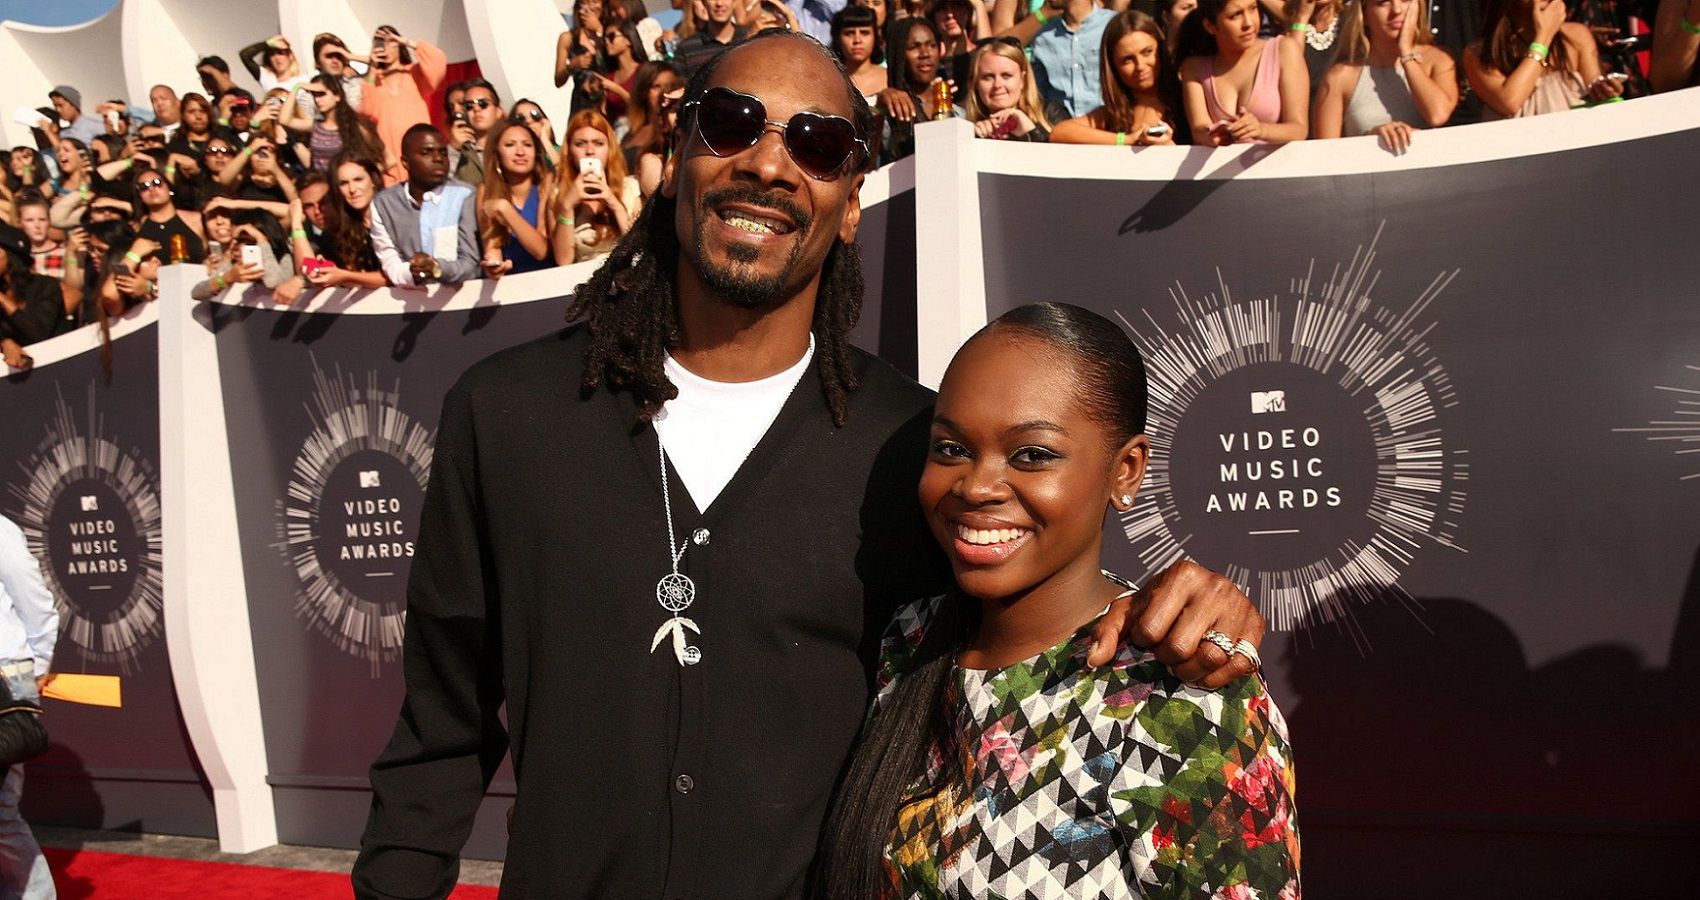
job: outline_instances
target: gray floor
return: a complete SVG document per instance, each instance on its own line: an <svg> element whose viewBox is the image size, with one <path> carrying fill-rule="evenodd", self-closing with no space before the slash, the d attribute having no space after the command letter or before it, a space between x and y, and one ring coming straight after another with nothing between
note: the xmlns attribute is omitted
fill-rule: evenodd
<svg viewBox="0 0 1700 900"><path fill-rule="evenodd" d="M33 826L33 830L41 846L136 855L231 863L325 872L349 873L357 853L348 850L287 845L279 845L248 854L222 853L213 839L79 829L50 826ZM502 865L499 861L464 860L461 867L460 881L465 884L495 886L501 881Z"/></svg>

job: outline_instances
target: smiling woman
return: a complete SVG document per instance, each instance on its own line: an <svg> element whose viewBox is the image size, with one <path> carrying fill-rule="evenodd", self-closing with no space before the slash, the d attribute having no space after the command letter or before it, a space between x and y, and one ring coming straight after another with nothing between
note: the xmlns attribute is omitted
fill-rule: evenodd
<svg viewBox="0 0 1700 900"><path fill-rule="evenodd" d="M1107 666L1088 664L1095 623L1113 601L1132 593L1130 584L1098 568L1105 512L1129 513L1147 462L1145 371L1138 351L1117 326L1092 312L1062 303L1012 309L960 349L941 383L919 495L931 529L952 564L958 592L910 604L896 615L881 645L878 697L828 821L823 858L826 898L954 896L1296 897L1299 850L1293 803L1293 772L1285 725L1259 678L1243 679L1216 693L1183 684L1148 653L1123 641ZM1204 638L1234 653L1256 654L1214 630Z"/></svg>

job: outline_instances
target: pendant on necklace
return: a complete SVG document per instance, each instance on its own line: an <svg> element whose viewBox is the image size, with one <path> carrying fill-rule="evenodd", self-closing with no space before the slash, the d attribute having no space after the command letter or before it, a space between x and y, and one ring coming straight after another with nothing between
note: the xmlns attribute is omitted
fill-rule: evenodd
<svg viewBox="0 0 1700 900"><path fill-rule="evenodd" d="M694 600L695 589L694 584L688 576L675 571L662 577L658 582L656 590L656 600L668 611L676 614L688 608Z"/></svg>
<svg viewBox="0 0 1700 900"><path fill-rule="evenodd" d="M653 637L651 650L652 654L670 633L676 659L681 666L696 665L701 659L701 650L697 647L686 643L685 629L700 634L700 628L689 618L675 616L662 624Z"/></svg>

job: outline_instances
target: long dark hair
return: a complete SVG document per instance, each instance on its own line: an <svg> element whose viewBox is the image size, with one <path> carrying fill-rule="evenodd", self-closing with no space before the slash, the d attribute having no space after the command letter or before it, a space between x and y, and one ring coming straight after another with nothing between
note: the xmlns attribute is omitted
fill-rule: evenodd
<svg viewBox="0 0 1700 900"><path fill-rule="evenodd" d="M1508 75L1516 68L1527 53L1532 28L1525 31L1525 21L1531 15L1532 9L1525 9L1520 0L1481 0L1481 22L1478 55L1482 63ZM1554 39L1545 60L1547 66L1558 72L1572 72L1576 69L1566 36L1561 31Z"/></svg>
<svg viewBox="0 0 1700 900"><path fill-rule="evenodd" d="M1199 0L1198 5L1183 21L1177 37L1176 60L1183 61L1193 56L1213 57L1218 51L1219 47L1216 37L1205 28L1206 22L1213 23L1223 14L1229 0ZM1261 17L1264 13L1260 5L1253 4L1253 13Z"/></svg>
<svg viewBox="0 0 1700 900"><path fill-rule="evenodd" d="M917 27L925 28L932 36L935 43L943 43L937 27L928 17L904 17L888 23L887 31L888 69L891 86L917 95L929 85L911 83L906 52L912 30ZM941 47L940 54L939 72L943 73L945 62ZM967 87L959 85L959 90Z"/></svg>
<svg viewBox="0 0 1700 900"><path fill-rule="evenodd" d="M382 148L375 133L347 102L346 94L340 78L320 73L310 80L328 91L336 98L336 103L331 112L331 116L337 127L337 133L342 143L340 149L368 158L382 158Z"/></svg>
<svg viewBox="0 0 1700 900"><path fill-rule="evenodd" d="M663 371L666 351L679 343L675 275L680 252L675 221L676 201L658 193L645 204L640 216L589 280L576 290L566 319L583 322L591 338L581 381L581 395L588 397L602 387L631 392L644 419L651 417L678 392ZM815 358L825 399L836 426L844 426L848 416L848 395L860 386L848 335L859 317L864 287L858 245L835 241L823 264L814 314ZM744 42L781 39L802 41L834 63L844 84L857 136L870 141L873 115L835 58L811 37L793 32L769 29ZM685 102L700 99L726 53L721 53L697 69L686 85ZM682 115L675 136L690 135L690 122ZM858 158L844 177L854 177L868 160Z"/></svg>
<svg viewBox="0 0 1700 900"><path fill-rule="evenodd" d="M331 258L339 267L355 271L382 271L371 242L370 232L363 213L350 207L342 194L337 174L343 165L351 163L360 166L372 180L374 195L383 188L383 179L379 165L373 157L361 155L345 148L332 159L327 174L332 186L324 204L326 247Z"/></svg>
<svg viewBox="0 0 1700 900"><path fill-rule="evenodd" d="M634 135L650 122L649 93L658 77L664 72L671 72L683 82L684 74L682 67L670 60L652 60L642 64L635 75L627 115L629 135Z"/></svg>
<svg viewBox="0 0 1700 900"><path fill-rule="evenodd" d="M1138 101L1133 89L1122 83L1117 70L1114 55L1116 45L1126 36L1135 32L1144 33L1156 42L1158 58L1156 89L1159 98L1168 108L1168 113L1177 123L1185 120L1178 73L1167 47L1166 36L1158 22L1144 12L1130 9L1118 14L1107 24L1102 38L1100 68L1104 113L1110 130L1125 131L1132 130L1134 111ZM1184 137L1177 128L1176 139Z"/></svg>
<svg viewBox="0 0 1700 900"><path fill-rule="evenodd" d="M825 900L855 900L883 896L891 888L883 861L903 795L924 773L929 747L936 741L945 741L944 764L954 765L961 755L948 746L954 733L946 700L954 662L974 624L976 606L954 591L940 599L917 649L864 729L836 795L823 834L816 896ZM1004 314L968 340L972 343L994 333L1027 336L1068 354L1079 373L1075 398L1108 433L1112 447L1118 448L1145 430L1148 398L1145 368L1139 351L1121 328L1101 315L1071 304L1041 303L1019 307Z"/></svg>

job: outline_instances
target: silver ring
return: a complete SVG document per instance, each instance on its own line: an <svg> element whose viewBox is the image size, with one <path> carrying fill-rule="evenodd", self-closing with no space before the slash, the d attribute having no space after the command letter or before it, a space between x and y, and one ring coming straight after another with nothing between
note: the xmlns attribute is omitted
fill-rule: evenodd
<svg viewBox="0 0 1700 900"><path fill-rule="evenodd" d="M1234 640L1223 633L1215 630L1209 630L1203 635L1203 639L1213 644L1220 649L1226 654L1232 654L1236 647Z"/></svg>
<svg viewBox="0 0 1700 900"><path fill-rule="evenodd" d="M1255 645L1244 639L1239 639L1228 653L1239 653L1251 661L1255 669L1261 669L1261 660Z"/></svg>

